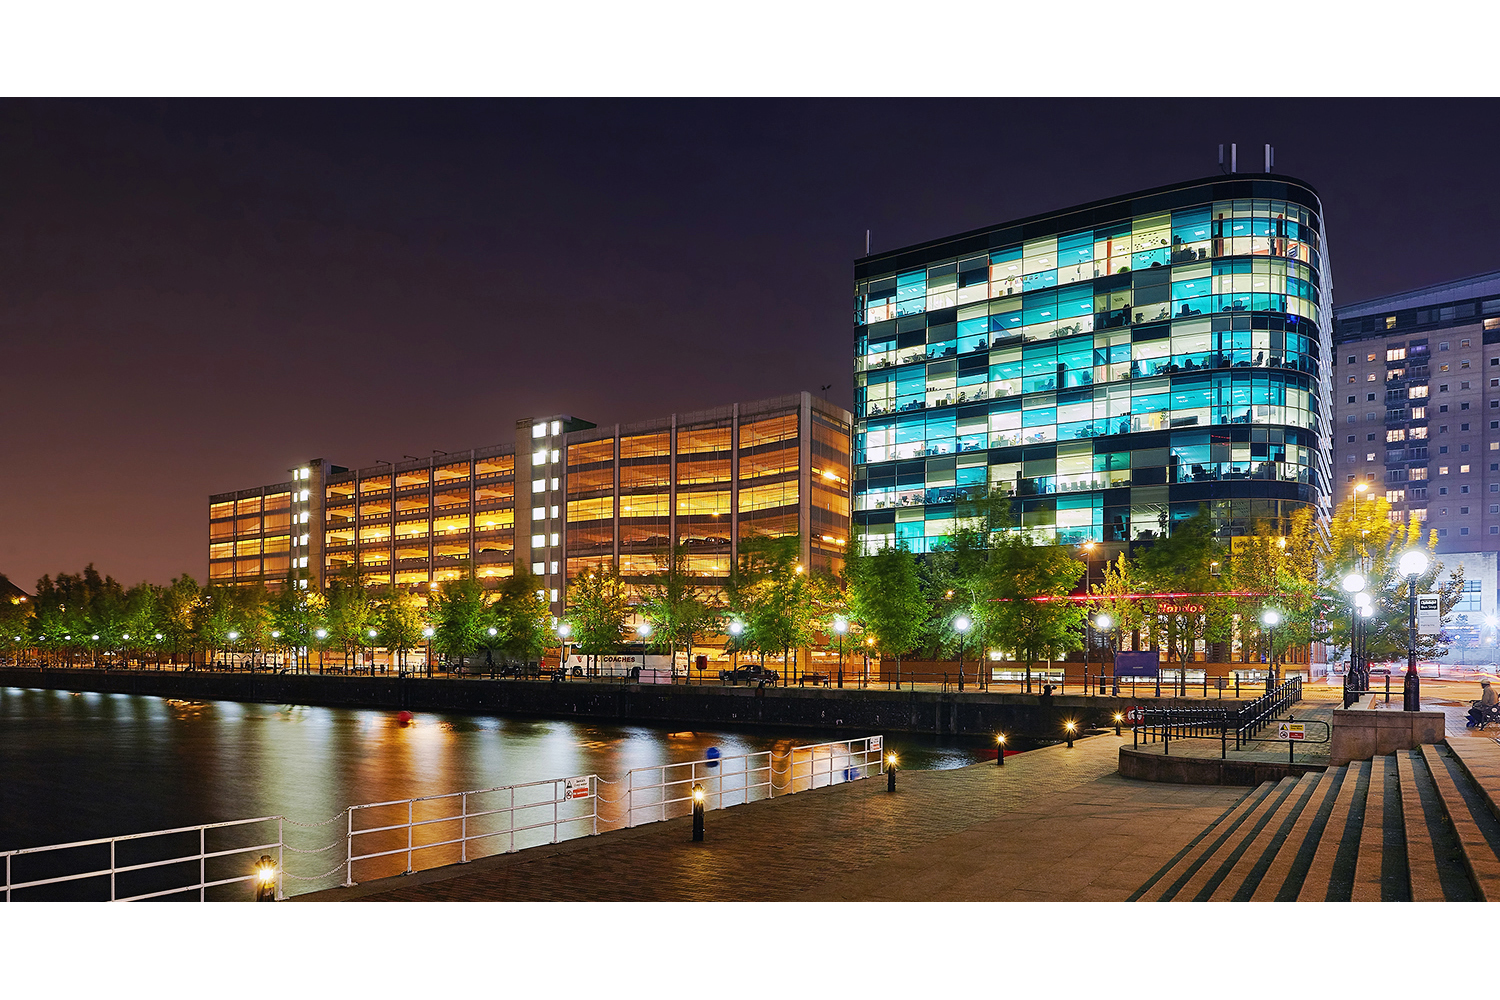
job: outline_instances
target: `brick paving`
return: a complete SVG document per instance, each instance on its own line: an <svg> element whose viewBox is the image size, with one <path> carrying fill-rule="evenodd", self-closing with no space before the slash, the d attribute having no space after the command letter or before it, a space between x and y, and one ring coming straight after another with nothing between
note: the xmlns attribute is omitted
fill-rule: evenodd
<svg viewBox="0 0 1500 1000"><path fill-rule="evenodd" d="M705 843L690 842L690 819L677 819L555 845L297 897L302 900L432 901L893 900L1122 900L1246 793L1246 789L1129 782L1116 775L1118 747L1125 741L1110 734L1011 756L1002 769L991 762L948 771L899 771L897 793L887 794L884 776L707 813Z"/></svg>

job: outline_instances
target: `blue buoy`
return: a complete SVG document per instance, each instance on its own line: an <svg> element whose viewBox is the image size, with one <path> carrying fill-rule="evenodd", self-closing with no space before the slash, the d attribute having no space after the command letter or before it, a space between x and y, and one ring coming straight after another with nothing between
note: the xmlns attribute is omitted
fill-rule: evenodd
<svg viewBox="0 0 1500 1000"><path fill-rule="evenodd" d="M721 756L720 750L716 747L710 747L705 752L705 756L708 761L708 767L713 768L718 767L718 761Z"/></svg>

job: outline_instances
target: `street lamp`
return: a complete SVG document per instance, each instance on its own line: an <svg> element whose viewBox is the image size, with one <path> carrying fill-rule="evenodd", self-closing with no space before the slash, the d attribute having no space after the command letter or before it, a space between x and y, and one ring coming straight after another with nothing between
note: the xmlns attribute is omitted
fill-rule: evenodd
<svg viewBox="0 0 1500 1000"><path fill-rule="evenodd" d="M560 663L566 665L568 657L567 653L568 639L571 634L572 629L570 624L565 621L561 621L557 626L556 633L559 638L561 646L560 653Z"/></svg>
<svg viewBox="0 0 1500 1000"><path fill-rule="evenodd" d="M744 623L736 619L731 621L728 626L728 630L734 647L731 651L731 674L737 670L739 646L738 641L744 630Z"/></svg>
<svg viewBox="0 0 1500 1000"><path fill-rule="evenodd" d="M1109 637L1114 624L1113 618L1107 613L1100 613L1093 619L1093 626L1096 634L1103 634L1106 639L1106 643L1113 647ZM1100 693L1103 694L1103 679L1104 673L1102 657L1101 658L1101 668L1099 676ZM1116 676L1114 683L1114 694L1118 696L1118 677Z"/></svg>
<svg viewBox="0 0 1500 1000"><path fill-rule="evenodd" d="M1269 668L1274 676L1275 670L1274 641L1274 628L1281 622L1282 617L1276 609L1267 609L1262 612L1261 620L1268 630L1268 641L1267 660Z"/></svg>
<svg viewBox="0 0 1500 1000"><path fill-rule="evenodd" d="M367 636L370 640L370 675L373 677L375 673L374 641L378 634L376 629L371 628L367 630Z"/></svg>
<svg viewBox="0 0 1500 1000"><path fill-rule="evenodd" d="M1403 698L1403 711L1420 711L1420 680L1417 671L1417 624L1416 593L1417 579L1427 571L1429 563L1427 555L1420 550L1409 550L1400 556L1399 565L1400 573L1408 579L1408 669L1405 679Z"/></svg>
<svg viewBox="0 0 1500 1000"><path fill-rule="evenodd" d="M1343 590L1351 596L1350 664L1349 675L1346 679L1346 685L1349 689L1362 691L1367 689L1368 685L1365 678L1359 646L1363 630L1358 611L1357 595L1364 591L1367 582L1362 573L1354 572L1345 576L1341 585Z"/></svg>
<svg viewBox="0 0 1500 1000"><path fill-rule="evenodd" d="M422 634L426 641L426 650L424 664L425 671L427 676L431 677L432 639L435 634L435 629L431 626L427 626L422 629Z"/></svg>
<svg viewBox="0 0 1500 1000"><path fill-rule="evenodd" d="M959 691L963 692L965 687L964 668L964 642L967 634L972 624L971 620L965 615L961 615L954 620L953 627L958 632L960 640L958 680L959 680Z"/></svg>
<svg viewBox="0 0 1500 1000"><path fill-rule="evenodd" d="M838 676L838 687L842 689L844 680L843 640L849 629L849 622L842 617L835 617L832 626L833 630L838 637L838 655L839 659Z"/></svg>
<svg viewBox="0 0 1500 1000"><path fill-rule="evenodd" d="M641 641L642 645L642 663L641 667L644 671L646 664L647 648L646 641L652 630L651 625L647 622L642 621L637 625L635 630Z"/></svg>

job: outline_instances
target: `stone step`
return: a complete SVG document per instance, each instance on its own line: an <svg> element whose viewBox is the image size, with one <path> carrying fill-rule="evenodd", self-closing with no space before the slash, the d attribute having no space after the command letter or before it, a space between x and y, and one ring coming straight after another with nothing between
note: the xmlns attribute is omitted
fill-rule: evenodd
<svg viewBox="0 0 1500 1000"><path fill-rule="evenodd" d="M1298 779L1287 777L1276 783L1230 835L1223 840L1187 878L1169 898L1186 901L1198 901L1206 898L1217 886L1224 875L1228 873L1298 784Z"/></svg>
<svg viewBox="0 0 1500 1000"><path fill-rule="evenodd" d="M1160 901L1171 898L1192 873L1205 861L1266 798L1276 786L1274 782L1264 782L1249 793L1227 813L1212 825L1172 863L1144 886L1134 898L1144 901Z"/></svg>
<svg viewBox="0 0 1500 1000"><path fill-rule="evenodd" d="M1440 804L1454 830L1464 864L1467 868L1479 899L1486 901L1500 901L1500 856L1496 849L1500 844L1500 821L1490 809L1483 794L1447 748L1424 744L1421 750L1437 789Z"/></svg>
<svg viewBox="0 0 1500 1000"><path fill-rule="evenodd" d="M1411 901L1471 901L1475 899L1473 886L1467 875L1457 837L1442 808L1437 787L1429 766L1419 751L1406 750L1396 754L1400 777L1403 819L1406 833L1406 851Z"/></svg>
<svg viewBox="0 0 1500 1000"><path fill-rule="evenodd" d="M1282 799L1275 812L1260 829L1254 839L1208 897L1209 901L1241 901L1249 899L1308 803L1322 775L1310 771L1299 779L1287 778L1281 783L1295 782L1289 793Z"/></svg>
<svg viewBox="0 0 1500 1000"><path fill-rule="evenodd" d="M1410 887L1398 762L1392 754L1373 759L1351 895L1352 901L1410 901Z"/></svg>
<svg viewBox="0 0 1500 1000"><path fill-rule="evenodd" d="M1346 766L1328 768L1320 775L1309 799L1300 811L1292 828L1282 841L1275 856L1257 884L1251 897L1252 901L1294 901L1315 855L1323 831L1333 810L1336 797L1347 772Z"/></svg>
<svg viewBox="0 0 1500 1000"><path fill-rule="evenodd" d="M1353 852L1357 851L1358 837L1363 811L1363 800L1370 770L1370 761L1350 762L1327 822L1320 835L1317 848L1298 893L1297 901L1322 901L1337 898L1333 893L1335 871L1346 871L1352 882ZM1348 888L1342 887L1342 899L1348 900ZM1347 844L1351 827L1354 832L1351 845Z"/></svg>

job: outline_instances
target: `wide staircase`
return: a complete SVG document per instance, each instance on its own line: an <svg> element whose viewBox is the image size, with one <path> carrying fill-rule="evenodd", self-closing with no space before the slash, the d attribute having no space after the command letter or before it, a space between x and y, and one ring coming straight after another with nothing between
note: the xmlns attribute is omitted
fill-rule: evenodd
<svg viewBox="0 0 1500 1000"><path fill-rule="evenodd" d="M1495 801L1500 788L1500 746L1490 740L1464 740L1456 750L1446 745L1430 745L1260 785L1212 824L1129 898L1148 901L1383 901L1500 900L1500 814Z"/></svg>

